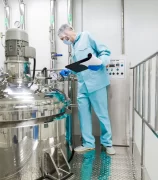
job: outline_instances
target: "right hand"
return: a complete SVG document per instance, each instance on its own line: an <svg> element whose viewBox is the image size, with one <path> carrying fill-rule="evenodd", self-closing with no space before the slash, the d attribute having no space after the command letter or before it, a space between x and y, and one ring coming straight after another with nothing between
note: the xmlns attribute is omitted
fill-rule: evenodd
<svg viewBox="0 0 158 180"><path fill-rule="evenodd" d="M67 77L71 72L71 71L67 69L64 69L60 71L60 75L63 76Z"/></svg>
<svg viewBox="0 0 158 180"><path fill-rule="evenodd" d="M89 69L93 71L97 71L103 67L102 63L101 65L89 65L88 68Z"/></svg>

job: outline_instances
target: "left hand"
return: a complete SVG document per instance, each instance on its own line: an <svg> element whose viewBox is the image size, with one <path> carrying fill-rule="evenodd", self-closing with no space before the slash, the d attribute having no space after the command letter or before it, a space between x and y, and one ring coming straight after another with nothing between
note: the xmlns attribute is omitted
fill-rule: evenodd
<svg viewBox="0 0 158 180"><path fill-rule="evenodd" d="M64 69L60 71L60 75L65 77L69 76L70 73L71 75L71 71L68 69Z"/></svg>

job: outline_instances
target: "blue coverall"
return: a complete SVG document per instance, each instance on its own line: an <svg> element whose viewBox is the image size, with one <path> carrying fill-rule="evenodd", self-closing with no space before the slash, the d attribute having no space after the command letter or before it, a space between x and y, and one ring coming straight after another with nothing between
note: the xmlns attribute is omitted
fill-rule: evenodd
<svg viewBox="0 0 158 180"><path fill-rule="evenodd" d="M111 53L106 46L103 45L96 42L88 32L82 32L77 35L75 41L72 45L72 58L74 62L81 60L87 57L88 54L91 53L97 57L102 60L103 66L98 71L86 70L77 74L78 80L78 96L77 96L79 115L80 125L83 141L83 147L95 147L95 139L92 133L91 107L91 104L100 122L101 131L101 135L100 139L103 146L108 147L112 147L112 139L111 126L108 113L107 96L107 87L110 83L106 68L110 61L110 55Z"/></svg>

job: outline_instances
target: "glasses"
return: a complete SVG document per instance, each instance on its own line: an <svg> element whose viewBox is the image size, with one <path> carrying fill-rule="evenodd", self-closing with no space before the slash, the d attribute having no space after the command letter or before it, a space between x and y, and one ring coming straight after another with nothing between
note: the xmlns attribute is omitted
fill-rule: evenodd
<svg viewBox="0 0 158 180"><path fill-rule="evenodd" d="M64 37L59 38L63 41L64 40L68 40L70 39L66 36Z"/></svg>

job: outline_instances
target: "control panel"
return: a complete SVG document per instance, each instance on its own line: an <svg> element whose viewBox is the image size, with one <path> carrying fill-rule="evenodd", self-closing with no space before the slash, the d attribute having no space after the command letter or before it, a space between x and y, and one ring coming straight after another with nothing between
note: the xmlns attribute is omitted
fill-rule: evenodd
<svg viewBox="0 0 158 180"><path fill-rule="evenodd" d="M123 59L111 59L110 63L107 67L107 73L109 74L110 78L122 79L125 78L125 59L121 58Z"/></svg>

